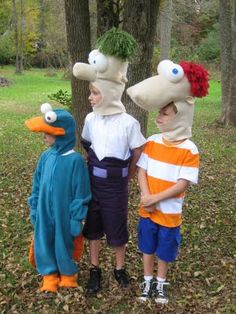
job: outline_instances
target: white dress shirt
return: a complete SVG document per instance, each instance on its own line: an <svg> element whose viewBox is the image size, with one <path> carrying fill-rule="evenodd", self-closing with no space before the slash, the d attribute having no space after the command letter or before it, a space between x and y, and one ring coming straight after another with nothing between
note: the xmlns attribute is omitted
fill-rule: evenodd
<svg viewBox="0 0 236 314"><path fill-rule="evenodd" d="M126 113L122 113L113 115L104 116L91 112L86 116L85 120L85 124L82 133L82 138L91 143L91 147L95 153L99 160L101 160L106 157L113 157L124 160L128 159L130 156L130 151L141 146L145 144L146 140L142 134L140 128L139 122L130 115Z"/></svg>

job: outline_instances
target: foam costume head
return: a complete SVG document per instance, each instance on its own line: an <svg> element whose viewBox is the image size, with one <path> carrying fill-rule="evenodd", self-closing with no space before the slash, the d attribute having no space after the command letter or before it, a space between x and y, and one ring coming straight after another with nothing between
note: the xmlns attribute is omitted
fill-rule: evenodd
<svg viewBox="0 0 236 314"><path fill-rule="evenodd" d="M191 130L192 126L195 100L194 97L203 97L207 95L209 86L208 81L208 72L200 65L190 62L181 61L178 65L169 60L164 60L159 63L157 69L158 75L148 78L133 86L127 89L127 92L131 99L139 106L144 109L149 111L154 110L159 110L173 101L178 111L173 119L164 125L158 126L163 134L163 137L170 141L176 141L190 138L192 134Z"/></svg>
<svg viewBox="0 0 236 314"><path fill-rule="evenodd" d="M75 121L72 115L68 112L62 109L55 109L54 111L49 103L45 103L41 105L41 111L44 117L39 116L25 121L25 125L33 132L38 132L47 133L56 136L55 144L51 147L61 154L65 153L74 148L76 141L76 126Z"/></svg>
<svg viewBox="0 0 236 314"><path fill-rule="evenodd" d="M103 34L97 41L97 49L90 52L88 60L89 64L79 62L74 65L73 70L73 74L77 79L90 81L93 86L99 90L102 95L102 101L93 108L94 112L100 115L109 115L121 113L126 111L124 106L121 101L121 98L125 88L125 83L128 81L126 76L128 67L128 61L135 53L137 46L136 42L132 36L125 32L114 28Z"/></svg>

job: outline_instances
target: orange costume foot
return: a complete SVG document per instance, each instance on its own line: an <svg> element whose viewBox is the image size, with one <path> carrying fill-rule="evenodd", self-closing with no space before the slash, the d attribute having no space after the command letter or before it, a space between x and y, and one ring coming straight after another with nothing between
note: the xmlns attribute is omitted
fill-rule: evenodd
<svg viewBox="0 0 236 314"><path fill-rule="evenodd" d="M74 288L78 287L77 278L78 278L77 274L75 275L68 276L64 275L61 275L61 278L59 283L59 287Z"/></svg>
<svg viewBox="0 0 236 314"><path fill-rule="evenodd" d="M59 284L59 279L58 274L49 274L51 275L47 275L43 276L42 286L41 286L40 290L41 292L45 291L56 292Z"/></svg>

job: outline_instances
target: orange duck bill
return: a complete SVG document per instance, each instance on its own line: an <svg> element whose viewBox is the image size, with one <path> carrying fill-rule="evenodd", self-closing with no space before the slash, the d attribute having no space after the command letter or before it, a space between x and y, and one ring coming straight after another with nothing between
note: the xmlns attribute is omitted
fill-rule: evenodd
<svg viewBox="0 0 236 314"><path fill-rule="evenodd" d="M25 121L25 125L33 132L39 132L46 133L57 136L58 135L65 135L65 130L62 128L58 127L54 127L46 123L42 117L34 117L36 118L29 119Z"/></svg>

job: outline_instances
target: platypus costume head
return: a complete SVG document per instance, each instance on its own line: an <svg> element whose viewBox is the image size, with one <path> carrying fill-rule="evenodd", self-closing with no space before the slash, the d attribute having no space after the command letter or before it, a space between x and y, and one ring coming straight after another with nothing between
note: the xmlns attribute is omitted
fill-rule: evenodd
<svg viewBox="0 0 236 314"><path fill-rule="evenodd" d="M126 76L128 67L128 61L135 53L137 48L137 44L133 37L127 33L118 29L112 28L112 29L103 34L97 41L97 49L90 52L88 60L89 64L79 62L74 65L73 70L73 74L77 79L90 81L91 85L98 89L102 96L102 101L93 108L94 112L100 115L111 115L121 113L126 111L124 106L121 101L121 98L124 91L127 80Z"/></svg>
<svg viewBox="0 0 236 314"><path fill-rule="evenodd" d="M37 132L46 133L56 136L56 140L52 148L56 150L57 153L62 154L67 152L75 147L76 141L76 125L75 121L73 117L70 113L65 110L61 109L55 109L54 111L49 103L45 103L41 105L41 111L44 116L35 117L25 121L25 125L33 132Z"/></svg>
<svg viewBox="0 0 236 314"><path fill-rule="evenodd" d="M192 137L192 126L194 109L195 97L203 97L207 95L209 86L208 81L208 72L200 65L195 63L182 61L178 65L169 60L164 60L159 63L157 69L158 75L148 78L133 86L127 89L128 94L135 104L148 111L158 111L173 101L177 109L177 112L174 118L166 124L162 126L159 126L164 138L170 141L177 141Z"/></svg>

